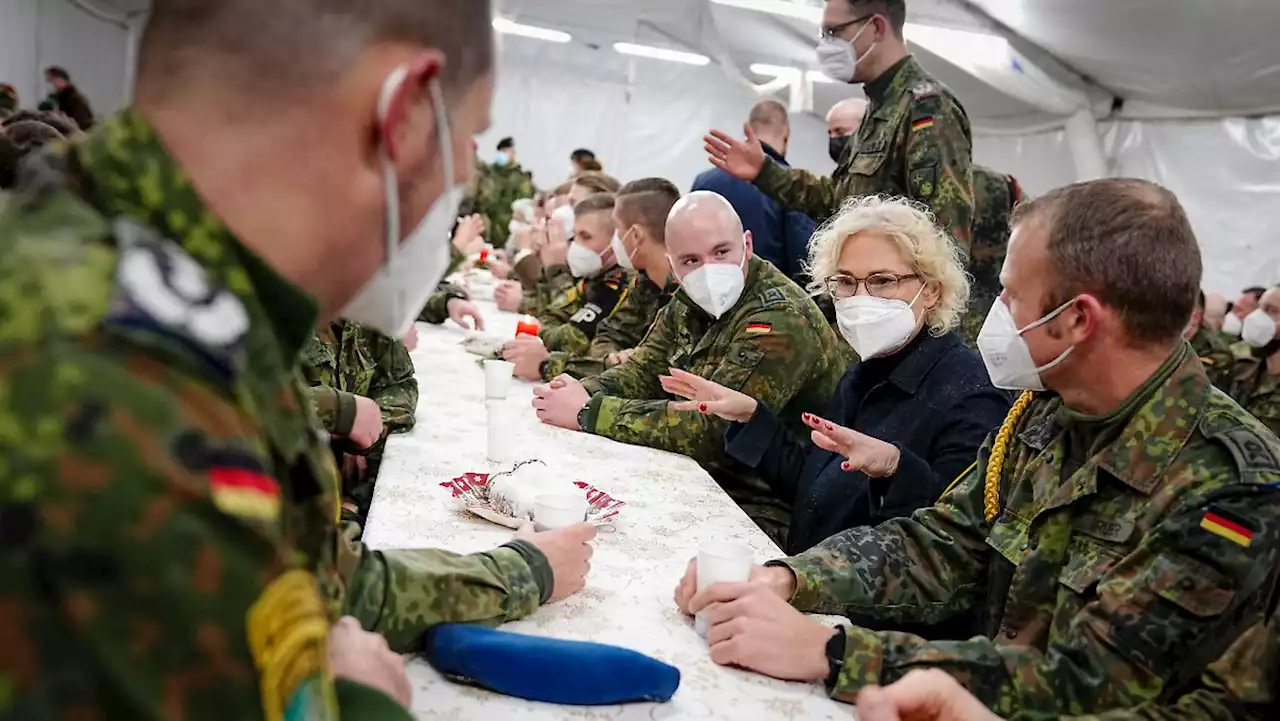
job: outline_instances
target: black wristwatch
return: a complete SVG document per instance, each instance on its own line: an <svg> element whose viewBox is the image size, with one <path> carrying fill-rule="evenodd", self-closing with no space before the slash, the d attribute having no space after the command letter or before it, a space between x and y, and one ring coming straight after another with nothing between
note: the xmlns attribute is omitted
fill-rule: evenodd
<svg viewBox="0 0 1280 721"><path fill-rule="evenodd" d="M580 409L577 415L577 421L580 431L584 432L588 432L588 425L590 409L590 401Z"/></svg>
<svg viewBox="0 0 1280 721"><path fill-rule="evenodd" d="M838 625L826 645L826 654L829 667L829 674L825 682L826 688L830 691L835 688L845 663L846 648L847 642L846 627Z"/></svg>

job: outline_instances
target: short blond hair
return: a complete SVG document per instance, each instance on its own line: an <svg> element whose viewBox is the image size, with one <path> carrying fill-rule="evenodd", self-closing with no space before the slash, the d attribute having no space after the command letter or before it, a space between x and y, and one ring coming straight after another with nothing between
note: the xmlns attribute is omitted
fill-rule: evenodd
<svg viewBox="0 0 1280 721"><path fill-rule="evenodd" d="M864 231L880 232L891 239L922 281L935 283L940 291L937 305L925 312L924 322L934 336L943 335L956 327L967 307L970 291L969 278L964 269L959 250L949 235L938 227L931 212L923 206L906 199L872 195L850 198L839 211L816 231L810 243L810 253L806 269L812 279L808 290L816 294L827 291L825 279L836 273L839 259L845 245L855 235Z"/></svg>

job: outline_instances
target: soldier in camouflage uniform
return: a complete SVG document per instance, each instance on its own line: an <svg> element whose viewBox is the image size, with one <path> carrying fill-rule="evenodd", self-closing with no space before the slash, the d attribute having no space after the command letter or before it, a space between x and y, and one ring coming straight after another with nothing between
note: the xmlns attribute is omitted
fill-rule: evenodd
<svg viewBox="0 0 1280 721"><path fill-rule="evenodd" d="M140 51L136 109L109 118L85 138L30 158L23 183L0 217L0 332L6 355L0 370L0 452L1 577L0 717L19 719L411 719L402 661L376 646L331 645L329 630L336 615L347 612L401 653L418 647L428 625L453 619L497 623L522 616L579 584L550 574L556 550L544 533L471 557L436 551L374 551L338 538L336 468L318 434L296 363L322 309L333 315L384 261L384 224L349 220L382 217L400 182L361 191L349 173L318 173L304 161L316 140L337 149L358 115L368 145L350 148L351 164L389 156L381 139L394 134L420 169L390 171L405 182L444 189L451 139L473 136L486 122L492 63L490 4L475 0L379 0L352 6L341 26L317 23L319 3L205 3L196 23L182 4L153 3ZM349 88L360 82L360 97L378 98L380 86L405 113L384 119L372 102L339 120L303 110L314 124L305 141L290 130L294 121L267 110L281 85L307 89L299 101L332 106L329 88ZM294 68L264 61L282 51L345 53ZM406 231L435 200L428 194L405 197ZM265 158L246 136L266 132L278 154ZM332 280L291 281L317 267L330 268ZM203 193L240 229L238 236L206 204ZM441 97L476 99L450 112ZM442 56L450 59L451 73L439 76ZM586 546L569 563L585 564Z"/></svg>
<svg viewBox="0 0 1280 721"><path fill-rule="evenodd" d="M612 439L678 453L697 459L754 521L782 546L790 518L790 507L772 492L767 482L725 455L723 440L727 422L698 413L674 411L659 379L673 366L750 395L778 410L785 422L801 428L801 414L825 407L846 367L836 336L808 295L768 262L751 256L748 238L728 201L716 194L704 191L689 194L673 208L666 230L666 248L677 273L686 272L675 298L660 312L647 337L627 362L580 383L568 378L557 379L550 388L536 389L534 405L543 421ZM695 278L692 292L689 277L708 264L741 266L745 284L729 308L710 310L704 306L708 296ZM713 286L710 297L720 295Z"/></svg>
<svg viewBox="0 0 1280 721"><path fill-rule="evenodd" d="M499 154L506 161L484 164L477 160L479 172L474 176L465 196L462 206L462 214L478 213L486 218L486 238L494 248L505 248L508 240L510 222L513 216L512 203L523 198L533 198L535 191L533 185L514 157L514 144L509 147L499 147Z"/></svg>
<svg viewBox="0 0 1280 721"><path fill-rule="evenodd" d="M1204 366L1207 374L1214 386L1228 393L1232 393L1233 374L1236 358L1226 337L1204 325L1205 294L1201 291L1197 296L1196 305L1183 337L1189 342Z"/></svg>
<svg viewBox="0 0 1280 721"><path fill-rule="evenodd" d="M345 520L363 524L370 504L387 434L409 432L414 426L418 392L413 363L403 342L350 322L336 321L318 330L302 354L302 373L310 386L309 397L321 426L335 441L335 451L343 461L348 457L364 459L349 473L344 463L343 515ZM372 444L365 446L347 439L356 423L360 398L373 401L381 412L382 433Z"/></svg>
<svg viewBox="0 0 1280 721"><path fill-rule="evenodd" d="M1013 718L1072 716L1165 701L1198 687L1241 694L1234 701L1251 700L1275 681L1250 671L1261 639L1251 636L1269 615L1280 569L1280 440L1209 383L1201 364L1181 336L1201 274L1199 251L1189 223L1173 195L1141 180L1080 183L1023 205L1016 217L1005 273L1008 319L988 321L1009 347L983 349L993 380L1010 389L1049 385L1051 393L1024 393L1002 425L979 452L976 462L933 507L879 526L844 531L801 555L769 563L747 584L721 584L696 595L696 570L685 575L676 602L689 613L707 609L712 659L791 679L825 679L833 696L850 702L863 686L893 682L915 668L941 668L997 713ZM888 624L931 623L977 609L985 616L985 635L968 640L928 641L906 633L853 628L833 634L796 611L867 614ZM1147 278L1131 278L1127 269L1163 264ZM777 653L773 638L792 639L787 659ZM1140 302L1130 304L1133 283L1140 283ZM1245 642L1252 653L1227 653ZM1028 365L1009 363L1015 355L1030 359Z"/></svg>
<svg viewBox="0 0 1280 721"><path fill-rule="evenodd" d="M1280 285L1266 291L1252 315L1256 320L1246 319L1246 337L1249 332L1249 326L1256 322L1263 326L1262 320L1269 320L1276 328L1266 345L1251 348L1246 352L1238 352L1232 375L1231 394L1242 407L1271 429L1275 433L1280 434Z"/></svg>
<svg viewBox="0 0 1280 721"><path fill-rule="evenodd" d="M972 168L974 199L974 218L969 270L972 278L969 310L963 322L963 337L970 346L975 347L978 334L992 304L1001 292L1000 272L1005 258L1010 231L1010 219L1013 209L1022 199L1021 190L1015 178L975 164Z"/></svg>
<svg viewBox="0 0 1280 721"><path fill-rule="evenodd" d="M627 184L616 194L613 215L615 231L612 249L621 266L635 269L637 275L610 317L601 322L589 349L583 354L552 352L540 368L542 380L549 381L563 374L580 379L596 375L616 365L638 347L653 324L660 310L671 300L678 288L665 249L665 227L668 214L680 197L679 190L669 181L659 178L645 178ZM665 278L664 283L655 282L654 278Z"/></svg>
<svg viewBox="0 0 1280 721"><path fill-rule="evenodd" d="M905 0L830 0L825 6L819 55L826 73L841 82L862 83L870 102L866 116L831 177L817 177L802 169L787 169L769 159L748 127L745 143L716 130L706 139L712 163L744 180L751 181L787 207L809 215L819 224L836 213L847 197L876 194L905 197L929 206L941 227L949 231L962 251L962 261L968 261L974 212L971 166L971 131L966 113L950 90L924 70L908 51L902 36L906 15Z"/></svg>

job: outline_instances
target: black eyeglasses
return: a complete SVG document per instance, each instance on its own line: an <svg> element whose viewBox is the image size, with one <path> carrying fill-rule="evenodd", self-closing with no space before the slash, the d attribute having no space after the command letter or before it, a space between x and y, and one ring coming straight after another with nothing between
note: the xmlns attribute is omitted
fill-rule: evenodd
<svg viewBox="0 0 1280 721"><path fill-rule="evenodd" d="M820 39L828 39L835 38L849 28L859 23L875 17L875 13L868 15L835 25L829 26L825 26L820 29Z"/></svg>
<svg viewBox="0 0 1280 721"><path fill-rule="evenodd" d="M831 296L837 299L846 299L856 296L860 286L865 286L868 295L879 298L891 298L897 291L902 282L919 278L918 274L899 275L888 273L876 273L861 279L845 274L838 274L825 279L827 289Z"/></svg>

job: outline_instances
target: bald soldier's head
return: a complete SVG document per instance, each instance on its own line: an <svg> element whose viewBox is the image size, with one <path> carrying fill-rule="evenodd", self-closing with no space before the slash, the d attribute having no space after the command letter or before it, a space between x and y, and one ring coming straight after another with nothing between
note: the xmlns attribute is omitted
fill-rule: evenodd
<svg viewBox="0 0 1280 721"><path fill-rule="evenodd" d="M473 171L471 139L489 126L494 49L488 0L154 0L139 49L136 101L138 114L155 130L211 208L241 240L279 272L317 298L326 317L334 316L388 260L388 243L402 243L448 190L464 187ZM430 243L447 244L448 226ZM441 208L436 213L451 220L455 208Z"/></svg>
<svg viewBox="0 0 1280 721"><path fill-rule="evenodd" d="M829 138L829 155L834 162L839 163L847 148L858 131L869 103L865 98L847 98L834 105L827 114L827 122Z"/></svg>
<svg viewBox="0 0 1280 721"><path fill-rule="evenodd" d="M729 202L719 194L709 191L696 191L685 196L673 206L668 216L665 234L667 253L676 276L681 279L705 264L722 264L742 266L752 255L751 234L744 231L741 220Z"/></svg>

